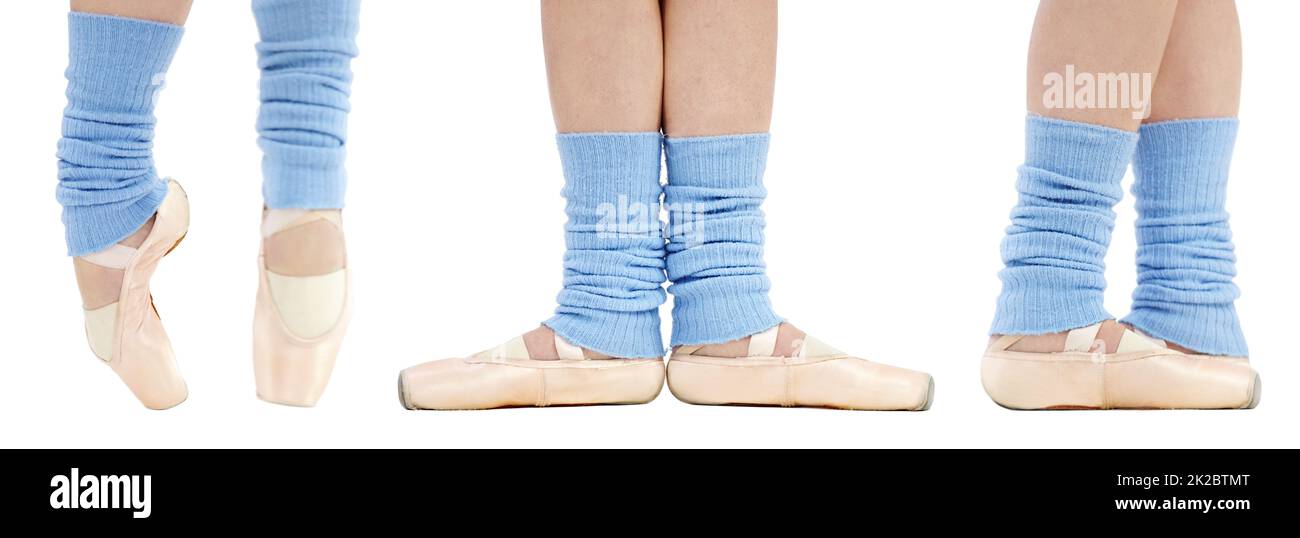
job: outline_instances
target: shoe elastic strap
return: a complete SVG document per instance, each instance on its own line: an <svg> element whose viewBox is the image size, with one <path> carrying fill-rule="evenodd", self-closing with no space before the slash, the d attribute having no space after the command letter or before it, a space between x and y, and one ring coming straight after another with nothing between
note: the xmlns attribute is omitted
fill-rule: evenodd
<svg viewBox="0 0 1300 538"><path fill-rule="evenodd" d="M1129 329L1125 328L1115 350L1105 350L1110 353L1123 353L1168 349L1167 343L1161 340L1155 339ZM1067 334L1066 343L1062 352L1089 353L1093 351L1102 324L1096 324L1072 330ZM1006 351L1026 335L1002 335L988 348L992 351Z"/></svg>
<svg viewBox="0 0 1300 538"><path fill-rule="evenodd" d="M1025 335L1000 335L989 347L989 351L1006 351L1016 343L1022 339Z"/></svg>
<svg viewBox="0 0 1300 538"><path fill-rule="evenodd" d="M528 350L523 337L516 337L494 348L477 354L477 357L492 359L535 359ZM554 338L556 357L561 360L587 360L582 348L571 343L557 334Z"/></svg>
<svg viewBox="0 0 1300 538"><path fill-rule="evenodd" d="M1063 351L1068 352L1088 352L1092 350L1101 327L1100 323L1080 328L1069 331Z"/></svg>
<svg viewBox="0 0 1300 538"><path fill-rule="evenodd" d="M284 230L305 225L316 221L323 220L331 222L336 226L341 227L341 216L339 212L333 210L321 211L302 209L284 209L282 210L271 210L267 212L263 221L261 233L264 238L269 237Z"/></svg>
<svg viewBox="0 0 1300 538"><path fill-rule="evenodd" d="M574 345L559 335L555 333L554 340L557 353L557 357L562 360L584 360L585 358L582 348Z"/></svg>
<svg viewBox="0 0 1300 538"><path fill-rule="evenodd" d="M1116 353L1124 353L1155 350L1162 349L1167 349L1167 343L1162 340L1154 339L1145 335L1129 329L1125 329L1117 348Z"/></svg>
<svg viewBox="0 0 1300 538"><path fill-rule="evenodd" d="M129 263L131 259L135 256L137 249L119 244L114 244L106 249L80 257L82 260L95 265L111 269L124 269Z"/></svg>
<svg viewBox="0 0 1300 538"><path fill-rule="evenodd" d="M775 357L776 347L780 326L778 326L750 336L746 357ZM694 355L705 346L701 345L684 345L675 349L674 353L680 355ZM806 335L799 348L792 356L797 357L802 357L806 355L808 338ZM821 346L829 349L829 346Z"/></svg>
<svg viewBox="0 0 1300 538"><path fill-rule="evenodd" d="M769 357L774 355L778 337L780 324L765 331L752 335L749 340L747 356L752 357Z"/></svg>

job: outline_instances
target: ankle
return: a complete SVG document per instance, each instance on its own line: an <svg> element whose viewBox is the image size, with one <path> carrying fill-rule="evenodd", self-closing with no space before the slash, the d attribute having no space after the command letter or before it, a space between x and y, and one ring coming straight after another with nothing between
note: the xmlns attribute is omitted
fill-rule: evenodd
<svg viewBox="0 0 1300 538"><path fill-rule="evenodd" d="M98 265L80 257L74 257L73 262L75 274L84 309L95 310L112 304L118 300L121 292L121 287L124 271L120 269ZM135 249L141 247L150 234L157 216L150 218L134 232L116 244Z"/></svg>
<svg viewBox="0 0 1300 538"><path fill-rule="evenodd" d="M334 273L346 267L346 252L344 236L341 226L341 209L314 210L286 209L269 209L264 212L263 223L263 250L267 270L285 276L316 276Z"/></svg>
<svg viewBox="0 0 1300 538"><path fill-rule="evenodd" d="M149 218L143 225L130 235L118 243L124 246L135 248L139 248L144 242L152 231L157 217L156 215Z"/></svg>
<svg viewBox="0 0 1300 538"><path fill-rule="evenodd" d="M789 357L797 355L804 342L806 333L789 323L783 322L777 327L775 346L772 356ZM696 353L712 357L741 358L750 356L750 348L751 340L759 333L728 342L704 345Z"/></svg>
<svg viewBox="0 0 1300 538"><path fill-rule="evenodd" d="M559 353L556 346L556 334L551 328L543 325L522 335L529 357L535 360L559 360ZM578 346L582 351L584 358L593 360L618 358Z"/></svg>
<svg viewBox="0 0 1300 538"><path fill-rule="evenodd" d="M77 257L73 259L74 270L83 308L87 310L96 310L114 303L118 300L121 292L121 285L124 274L122 270L99 266Z"/></svg>
<svg viewBox="0 0 1300 538"><path fill-rule="evenodd" d="M1056 353L1065 350L1070 333L1077 328L1061 332L1037 335L1027 335L1020 338L1013 344L1005 349L1009 351L1032 353ZM1105 352L1113 352L1117 349L1124 334L1129 328L1113 319L1109 319L1101 322L1090 349ZM996 334L990 341L990 345L998 339Z"/></svg>

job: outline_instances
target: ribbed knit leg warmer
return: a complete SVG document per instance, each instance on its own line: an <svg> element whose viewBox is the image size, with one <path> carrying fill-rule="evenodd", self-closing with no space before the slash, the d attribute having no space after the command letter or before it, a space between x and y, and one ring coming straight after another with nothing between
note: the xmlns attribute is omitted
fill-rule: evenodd
<svg viewBox="0 0 1300 538"><path fill-rule="evenodd" d="M1012 222L1001 245L1005 268L998 274L1003 284L991 330L991 334L1047 334L1078 328L1111 318L1103 306L1104 276L1104 257L1110 241L1115 215L1112 208L1122 196L1121 181L1135 150L1138 134L1100 126L1030 115L1026 122L1026 156L1017 183L1019 202L1010 215Z"/></svg>
<svg viewBox="0 0 1300 538"><path fill-rule="evenodd" d="M1133 311L1123 320L1148 334L1203 353L1217 355L1246 356L1248 352L1233 303L1240 293L1234 284L1235 260L1225 203L1229 167L1238 124L1234 117L1160 122L1142 126L1134 162L1138 252L1138 286L1133 296Z"/></svg>
<svg viewBox="0 0 1300 538"><path fill-rule="evenodd" d="M556 333L578 346L616 357L629 358L662 357L664 353L658 308L664 301L664 242L659 217L662 188L659 180L662 138L658 132L634 133L565 134L556 136L565 177L564 195L567 215L563 289L557 297L558 306L555 315L544 323Z"/></svg>
<svg viewBox="0 0 1300 538"><path fill-rule="evenodd" d="M666 138L665 148L668 177L665 189L665 203L671 216L667 252L668 291L674 296L672 346L720 343L746 337L778 325L783 320L774 313L768 297L769 284L763 259L764 216L760 208L766 192L762 184L770 135L765 133L748 135Z"/></svg>
<svg viewBox="0 0 1300 538"><path fill-rule="evenodd" d="M164 23L74 12L69 15L69 62L67 72L67 102L57 154L59 160L57 198L62 206L69 255L80 256L103 250L133 233L155 213L166 194L168 185L157 176L152 153L155 121L153 110L167 71L184 33L181 27Z"/></svg>
<svg viewBox="0 0 1300 538"><path fill-rule="evenodd" d="M253 8L261 38L257 46L261 75L261 104L257 125L260 146L263 152L264 200L270 209L302 208L307 209L343 208L346 183L345 150L352 74L349 63L357 54L355 39L358 32L360 0L253 0Z"/></svg>

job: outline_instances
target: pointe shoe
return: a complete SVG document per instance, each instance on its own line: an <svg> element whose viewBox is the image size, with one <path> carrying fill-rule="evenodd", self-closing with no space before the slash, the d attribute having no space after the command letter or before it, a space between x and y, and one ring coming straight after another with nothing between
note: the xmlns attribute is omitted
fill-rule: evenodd
<svg viewBox="0 0 1300 538"><path fill-rule="evenodd" d="M1082 409L1250 409L1258 405L1262 392L1259 375L1252 370L1247 359L1188 354L1169 348L1166 343L1125 328L1115 351L1107 354L1104 340L1097 339L1101 324L1069 331L1063 351L1047 353L1018 352L1009 350L1022 336L1001 336L990 345L982 361L982 381L987 394L1002 407L1020 410Z"/></svg>
<svg viewBox="0 0 1300 538"><path fill-rule="evenodd" d="M160 260L174 249L186 235L189 223L189 208L186 193L177 182L169 180L167 194L155 215L153 228L138 249L116 244L100 252L80 257L83 261L106 268L123 270L123 277L118 300L101 308L85 311L85 330L92 352L111 367L144 406L157 410L168 409L185 401L188 395L187 388L176 363L174 352L155 308L150 290L150 280Z"/></svg>
<svg viewBox="0 0 1300 538"><path fill-rule="evenodd" d="M681 346L674 350L667 367L669 390L682 402L700 405L732 405L833 408L855 410L895 410L922 411L930 408L934 395L934 382L930 375L849 356L811 337L805 337L793 356L774 356L779 326L750 337L747 357L715 357L698 354L702 346Z"/></svg>
<svg viewBox="0 0 1300 538"><path fill-rule="evenodd" d="M310 407L315 405L326 388L350 318L350 288L349 273L346 267L327 274L314 276L286 276L267 270L264 245L259 260L259 281L254 320L254 346L253 355L257 396L266 402L299 407ZM337 211L279 211L263 223L263 240L281 231L322 220L341 226Z"/></svg>
<svg viewBox="0 0 1300 538"><path fill-rule="evenodd" d="M460 410L518 407L641 404L654 400L663 388L664 368L662 359L587 359L582 350L556 334L554 340L559 359L532 359L522 337L517 337L497 347L466 358L455 358L428 362L404 370L399 374L398 390L402 405L407 409Z"/></svg>

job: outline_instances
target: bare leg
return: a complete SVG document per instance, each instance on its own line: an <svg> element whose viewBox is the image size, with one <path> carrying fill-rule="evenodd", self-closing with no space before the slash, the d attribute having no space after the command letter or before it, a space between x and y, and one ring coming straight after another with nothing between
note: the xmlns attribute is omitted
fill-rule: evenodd
<svg viewBox="0 0 1300 538"><path fill-rule="evenodd" d="M1064 74L1070 65L1076 73L1122 73L1151 74L1159 89L1161 63L1179 2L1175 0L1156 0L1137 2L1118 0L1098 0L1087 2L1074 2L1066 0L1041 0L1030 42L1027 81L1027 103L1030 113L1064 120L1094 124L1129 131L1137 131L1142 121L1130 107L1048 107L1044 100L1045 79L1054 74ZM1016 351L1035 352L1060 351L1064 346L1067 333L1026 336L1010 348ZM1106 320L1097 338L1106 341L1107 349L1115 349L1124 330L1113 320Z"/></svg>
<svg viewBox="0 0 1300 538"><path fill-rule="evenodd" d="M162 22L177 25L184 25L190 12L193 0L71 0L71 10L77 12L91 13Z"/></svg>
<svg viewBox="0 0 1300 538"><path fill-rule="evenodd" d="M664 34L664 131L667 136L699 136L768 132L772 112L775 78L777 35L777 5L775 0L665 0L663 4Z"/></svg>
<svg viewBox="0 0 1300 538"><path fill-rule="evenodd" d="M124 271L120 269L107 268L87 262L75 256L73 262L77 281L85 309L92 310L106 306L117 301L121 292L121 283ZM141 228L119 243L128 247L137 248L142 244L152 230L154 219L150 218Z"/></svg>
<svg viewBox="0 0 1300 538"><path fill-rule="evenodd" d="M542 0L541 7L544 48L553 113L558 132L642 132L659 130L663 87L663 45L659 6L656 0L623 0L616 2L598 2L575 0Z"/></svg>
<svg viewBox="0 0 1300 538"><path fill-rule="evenodd" d="M307 224L291 227L273 234L265 238L264 250L267 269L279 275L304 277L330 274L344 268L346 264L346 256L344 236L340 227L329 220L317 220ZM334 213L334 220L341 220L341 209L317 210L326 213Z"/></svg>
<svg viewBox="0 0 1300 538"><path fill-rule="evenodd" d="M1178 4L1177 0L1147 0L1140 2L1121 0L1095 0L1087 2L1064 0L1044 0L1040 3L1030 43L1027 84L1027 102L1029 111L1039 115L1072 121L1095 124L1135 132L1140 124L1140 118L1134 118L1132 109L1113 107L1103 108L1061 107L1049 108L1044 101L1044 78L1050 75L1064 73L1068 66L1073 66L1076 73L1132 73L1157 75L1160 71L1161 61Z"/></svg>
<svg viewBox="0 0 1300 538"><path fill-rule="evenodd" d="M1153 94L1152 111L1149 122L1196 118L1235 117L1239 107L1241 84L1242 60L1241 34L1235 2L1231 0L1185 0L1179 2Z"/></svg>
<svg viewBox="0 0 1300 538"><path fill-rule="evenodd" d="M615 2L603 2L572 0L542 0L541 5L544 49L552 107L557 131L562 133L631 132L652 132L659 131L663 88L663 40L659 6L657 0L626 0ZM536 359L558 359L553 330L543 325L523 335L530 356ZM588 358L608 358L589 349L583 352Z"/></svg>
<svg viewBox="0 0 1300 538"><path fill-rule="evenodd" d="M183 25L191 9L192 0L71 0L71 11L116 16ZM119 297L123 270L111 269L92 264L73 257L74 268L84 307L88 309L96 309L115 302ZM152 229L154 219L150 219L138 230L122 241L123 245L134 247L141 245Z"/></svg>

